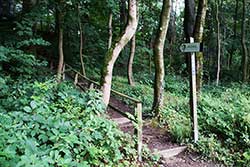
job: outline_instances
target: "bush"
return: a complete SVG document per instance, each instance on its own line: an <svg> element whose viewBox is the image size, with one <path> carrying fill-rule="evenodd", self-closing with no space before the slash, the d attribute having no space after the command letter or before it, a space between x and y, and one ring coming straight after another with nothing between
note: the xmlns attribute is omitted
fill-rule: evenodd
<svg viewBox="0 0 250 167"><path fill-rule="evenodd" d="M99 93L95 91L90 91L85 93L81 93L69 84L63 83L59 85L52 80L45 82L23 83L18 83L10 90L9 95L0 101L2 107L0 113L0 166L34 166L38 167L55 166L127 166L136 164L136 155L135 144L132 139L121 132L112 121L107 120L104 115L104 107Z"/></svg>

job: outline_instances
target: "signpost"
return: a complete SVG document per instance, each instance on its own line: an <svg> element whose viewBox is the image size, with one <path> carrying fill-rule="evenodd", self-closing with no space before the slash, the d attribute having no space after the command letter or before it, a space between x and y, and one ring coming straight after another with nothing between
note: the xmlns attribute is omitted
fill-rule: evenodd
<svg viewBox="0 0 250 167"><path fill-rule="evenodd" d="M196 81L196 67L195 56L195 52L199 52L202 51L202 47L203 48L201 43L194 43L194 38L190 38L190 43L185 43L180 46L180 47L181 52L187 53L191 53L191 68L190 87L190 106L192 122L193 134L194 142L197 142L198 140L199 135L198 134L198 126L197 107L197 100Z"/></svg>

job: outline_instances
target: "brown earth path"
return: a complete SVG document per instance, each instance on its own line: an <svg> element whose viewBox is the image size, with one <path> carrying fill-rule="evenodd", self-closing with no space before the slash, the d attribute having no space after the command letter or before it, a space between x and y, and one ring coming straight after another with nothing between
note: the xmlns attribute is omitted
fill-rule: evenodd
<svg viewBox="0 0 250 167"><path fill-rule="evenodd" d="M169 149L173 148L180 147L180 145L172 141L171 138L170 134L163 130L152 126L152 125L149 120L144 120L143 125L143 142L144 146L146 144L150 150L154 153L161 150ZM201 159L199 155L193 153L189 153L184 151L184 152L172 157L168 158L161 158L161 160L158 166L163 167L214 167L219 166L212 162L204 161ZM109 107L108 110L108 114L110 118L116 122L121 130L126 133L133 135L134 129L132 122L119 113L113 109ZM132 109L126 104L120 100L117 99L113 97L111 97L110 102L111 104L122 111L132 113Z"/></svg>

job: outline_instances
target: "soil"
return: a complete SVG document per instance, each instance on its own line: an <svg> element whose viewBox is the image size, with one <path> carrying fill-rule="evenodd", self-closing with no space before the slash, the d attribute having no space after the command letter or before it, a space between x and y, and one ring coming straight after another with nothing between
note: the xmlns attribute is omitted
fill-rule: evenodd
<svg viewBox="0 0 250 167"><path fill-rule="evenodd" d="M153 153L157 150L161 150L168 149L180 146L179 144L173 142L169 133L166 132L168 131L163 129L163 130L159 128L153 127L149 120L144 119L143 126L143 144L146 144L148 147L152 152ZM163 159L163 157L157 166L162 167L214 167L221 166L212 162L204 161L200 158L200 156L194 153L192 153L184 152L174 157L167 159ZM108 110L108 114L111 120L112 119L120 119L125 120L125 123L121 124L119 124L119 128L124 132L133 135L135 130L131 121L127 120L124 116L120 114L115 110L109 107ZM134 113L132 108L128 105L126 104L122 101L114 97L110 97L110 103L116 108L124 112L126 112L132 114ZM90 83L85 81L81 79L78 80L81 81L77 84L80 88L81 89L90 87Z"/></svg>
<svg viewBox="0 0 250 167"><path fill-rule="evenodd" d="M143 131L143 144L146 144L150 150L154 153L158 150L163 150L173 148L180 146L180 145L172 141L171 136L166 130L154 127L152 125L149 120L144 120ZM185 152L173 157L172 157L168 159L164 159L162 158L159 164L160 167L215 167L220 165L215 164L215 163L202 160L200 156L194 153L191 153ZM108 110L108 114L111 119L118 120L122 118L123 122L119 124L119 120L118 123L119 127L123 132L128 133L132 136L134 132L134 128L132 122L128 120L122 115L113 109L109 107ZM134 112L133 111L130 107L120 100L117 99L111 96L110 103L117 108L122 111L129 112L130 114Z"/></svg>

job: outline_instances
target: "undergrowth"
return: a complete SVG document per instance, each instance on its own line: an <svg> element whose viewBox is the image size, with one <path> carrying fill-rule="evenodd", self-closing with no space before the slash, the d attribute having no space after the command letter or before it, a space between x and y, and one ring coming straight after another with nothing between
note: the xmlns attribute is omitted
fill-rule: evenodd
<svg viewBox="0 0 250 167"><path fill-rule="evenodd" d="M213 85L206 85L203 89L198 104L198 116L200 139L198 143L194 144L191 148L195 151L210 159L221 162L228 166L250 166L250 92L249 85L233 83L225 86L216 87ZM183 143L193 143L190 139L191 129L189 106L189 94L188 81L180 77L176 77L173 75L168 75L165 80L166 86L165 93L164 108L162 112L162 118L159 125L167 126L174 140ZM129 86L127 83L127 79L120 77L114 77L114 88L124 93L139 99L143 101L144 114L149 115L153 115L150 111L153 99L152 93L153 93L151 77L149 75L146 79L142 80L133 87Z"/></svg>
<svg viewBox="0 0 250 167"><path fill-rule="evenodd" d="M114 122L107 119L104 105L102 101L101 95L98 91L92 90L84 93L75 88L72 84L65 82L58 84L52 76L44 70L46 63L37 61L33 55L26 54L22 51L11 48L0 47L1 51L0 58L0 166L7 167L29 167L34 166L38 167L55 166L70 166L89 167L87 166L109 167L113 166L117 167L138 166L136 144L135 140L128 135L123 133ZM151 155L149 151L144 149L143 154L144 166L154 166L157 161L156 157ZM16 60L14 64L9 62Z"/></svg>

